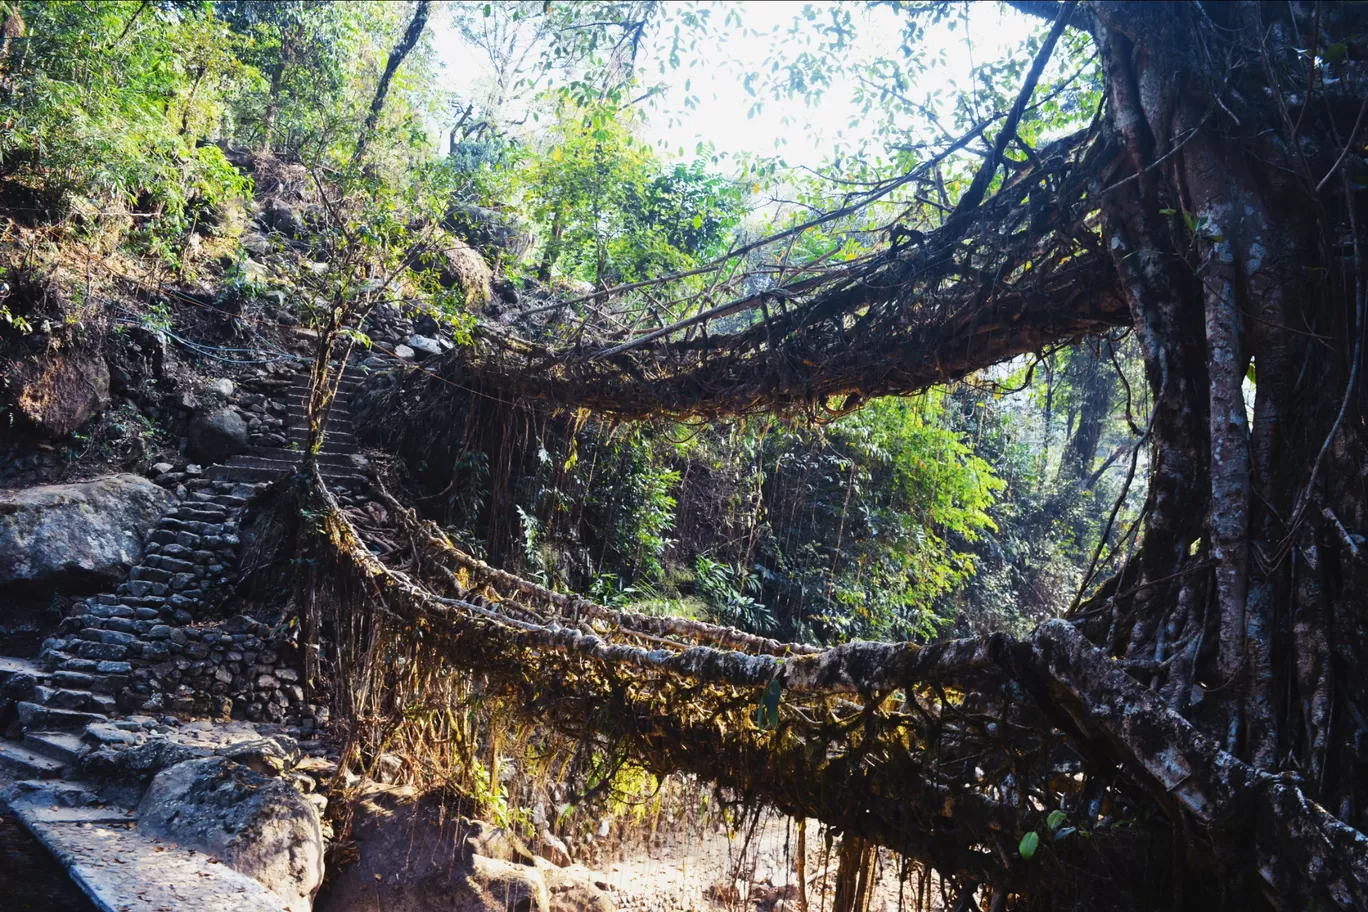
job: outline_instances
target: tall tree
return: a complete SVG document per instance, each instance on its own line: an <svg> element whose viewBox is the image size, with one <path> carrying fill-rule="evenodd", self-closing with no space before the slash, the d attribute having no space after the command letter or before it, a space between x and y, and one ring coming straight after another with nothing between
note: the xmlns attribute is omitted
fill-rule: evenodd
<svg viewBox="0 0 1368 912"><path fill-rule="evenodd" d="M390 53L361 131L353 162L358 165L364 158L368 146L372 139L394 75L405 59L417 44L427 23L430 12L430 0L418 0L411 20L404 34Z"/></svg>

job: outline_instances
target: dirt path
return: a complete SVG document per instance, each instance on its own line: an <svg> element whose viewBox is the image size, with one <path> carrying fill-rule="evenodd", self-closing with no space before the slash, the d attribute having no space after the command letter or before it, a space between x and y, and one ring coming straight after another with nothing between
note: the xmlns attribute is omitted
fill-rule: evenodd
<svg viewBox="0 0 1368 912"><path fill-rule="evenodd" d="M648 848L621 852L615 860L600 860L595 867L611 891L618 912L748 912L755 909L794 912L799 908L796 871L798 828L791 820L773 814L761 818L748 841L746 832L730 833L716 827L669 835ZM824 834L817 821L809 821L807 831L806 875L809 912L821 912L832 907L839 839L833 846L828 860ZM877 883L870 905L871 912L896 912L900 907L896 863L888 853L881 854ZM912 910L915 888L911 883L904 887L902 909Z"/></svg>

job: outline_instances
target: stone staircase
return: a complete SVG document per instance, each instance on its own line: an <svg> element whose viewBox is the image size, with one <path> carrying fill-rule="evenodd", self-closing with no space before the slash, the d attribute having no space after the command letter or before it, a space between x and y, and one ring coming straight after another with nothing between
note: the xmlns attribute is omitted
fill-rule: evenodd
<svg viewBox="0 0 1368 912"><path fill-rule="evenodd" d="M253 879L211 857L151 838L137 831L136 793L116 789L113 797L94 784L76 779L80 759L103 746L128 747L158 726L151 718L110 721L100 714L19 701L19 717L25 731L21 740L0 742L0 783L9 778L3 799L23 825L67 871L73 881L101 912L132 912L140 909L185 912L281 912L282 900ZM64 671L49 672L36 660L0 657L0 693L19 694L28 689L39 699L45 690L64 691Z"/></svg>
<svg viewBox="0 0 1368 912"><path fill-rule="evenodd" d="M264 627L239 617L220 630L206 624L227 592L238 564L239 525L244 507L253 495L299 466L306 435L307 370L282 387L286 407L285 446L259 446L186 481L188 496L171 509L148 536L142 560L114 590L74 604L36 660L0 657L0 694L13 702L23 734L20 741L0 741L0 766L22 780L41 780L58 776L82 746L82 733L124 710L151 712L166 710L188 714L203 706L205 694L217 682L221 701L229 683L266 677L274 688L295 691L293 671L276 668ZM349 414L349 401L361 380L346 375L326 425L324 443L319 455L321 473L346 498L370 483ZM169 676L180 683L160 706L144 703L146 680L152 667L170 668ZM225 655L234 671L224 671Z"/></svg>
<svg viewBox="0 0 1368 912"><path fill-rule="evenodd" d="M133 805L108 804L95 785L79 780L81 758L103 747L127 747L169 719L158 717L161 710L190 715L218 705L217 717L227 715L228 695L248 703L246 716L276 718L303 708L303 693L268 627L247 617L219 618L218 610L238 568L242 512L253 495L299 467L306 437L307 370L272 382L266 405L286 418L280 432L260 432L251 451L184 480L185 494L148 535L142 559L113 591L75 603L36 659L0 656L0 704L14 707L19 737L0 741L0 780L10 780L5 800L26 828L66 867L73 880L101 910L168 909L225 912L278 912L282 901L254 880L207 856L161 844L138 833ZM360 497L369 482L348 409L360 379L343 377L319 455L321 473L345 501ZM117 718L121 711L145 714Z"/></svg>
<svg viewBox="0 0 1368 912"><path fill-rule="evenodd" d="M260 484L275 480L298 467L307 438L306 408L308 393L308 371L301 371L284 392L286 406L286 446L257 445L245 454L234 456L224 464L211 467L206 474L209 479L240 484ZM320 470L326 480L344 490L353 491L367 487L366 462L359 452L359 444L349 413L350 399L361 383L360 378L345 374L338 387L338 394L325 425L323 445L318 455Z"/></svg>
<svg viewBox="0 0 1368 912"><path fill-rule="evenodd" d="M62 685L87 682L70 680L66 673L48 671L38 660L0 657L0 691L16 701L20 724L24 731L20 740L0 741L0 767L28 791L42 786L50 791L54 786L47 781L62 779L76 762L93 745L86 740L88 726L109 722L104 713L63 707L37 701L76 702L76 697L64 700L55 695L64 692L84 695L82 699L88 698L90 691L80 687L69 688ZM85 803L70 794L84 789L64 782L59 790L67 794L71 804Z"/></svg>

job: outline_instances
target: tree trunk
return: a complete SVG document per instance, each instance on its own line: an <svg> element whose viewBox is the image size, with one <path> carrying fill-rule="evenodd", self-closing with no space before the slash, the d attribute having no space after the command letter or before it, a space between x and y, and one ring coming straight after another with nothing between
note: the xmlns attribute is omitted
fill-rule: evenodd
<svg viewBox="0 0 1368 912"><path fill-rule="evenodd" d="M1363 198L1331 175L1356 126L1362 95L1336 86L1330 71L1310 72L1292 47L1328 46L1364 31L1365 8L1355 5L1244 4L1105 3L1087 7L1109 84L1107 138L1117 152L1101 198L1104 233L1142 341L1154 400L1152 473L1143 546L1115 589L1135 594L1084 607L1088 634L1118 655L1161 663L1154 682L1171 704L1237 756L1262 771L1299 776L1308 794L1352 826L1363 829L1368 771L1363 663L1368 660L1368 637L1362 598L1368 570L1348 531L1368 528L1368 498L1360 480L1368 459L1359 386L1364 277L1358 238ZM1251 361L1258 366L1251 425L1242 387Z"/></svg>
<svg viewBox="0 0 1368 912"><path fill-rule="evenodd" d="M401 39L391 51L361 131L353 161L354 166L361 163L375 132L394 74L417 43L427 23L430 12L430 0L418 0L413 17Z"/></svg>
<svg viewBox="0 0 1368 912"><path fill-rule="evenodd" d="M558 208L554 214L550 234L537 270L537 278L540 282L549 285L551 281L554 268L561 251L564 228L563 212Z"/></svg>
<svg viewBox="0 0 1368 912"><path fill-rule="evenodd" d="M1091 487L1095 457L1112 408L1114 381L1111 364L1100 349L1094 350L1086 348L1076 352L1068 373L1078 397L1076 422L1061 455L1058 477L1060 481Z"/></svg>
<svg viewBox="0 0 1368 912"><path fill-rule="evenodd" d="M285 75L298 50L298 44L302 35L302 26L297 22L281 28L279 58L276 65L271 71L271 77L266 108L262 118L262 152L271 153L273 145L272 135L276 127Z"/></svg>

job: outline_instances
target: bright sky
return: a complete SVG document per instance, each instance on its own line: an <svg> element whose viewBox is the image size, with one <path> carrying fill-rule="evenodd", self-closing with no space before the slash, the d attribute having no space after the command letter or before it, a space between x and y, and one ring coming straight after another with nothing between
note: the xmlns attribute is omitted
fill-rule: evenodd
<svg viewBox="0 0 1368 912"><path fill-rule="evenodd" d="M646 137L674 157L692 158L699 141L711 143L726 156L782 154L790 166L818 166L840 139L848 142L870 134L871 124L849 122L859 113L851 99L857 85L848 77L837 81L816 107L807 107L802 100L759 96L764 108L753 117L747 115L756 99L742 87L746 74L766 71L771 55L795 50L786 32L807 5L815 8L821 21L832 4L769 0L762 2L713 4L711 31L677 69L660 77L658 68L674 26L668 20L641 57L646 80L664 79L671 88L647 112ZM944 62L933 66L912 94L920 100L927 92L941 87L949 97L955 88L970 86L970 61L980 64L994 59L1040 24L998 3L980 2L966 6L973 46L970 50L962 21L952 30L944 24L929 30L923 45L929 54L944 48ZM446 87L465 96L490 82L489 69L479 53L473 53L447 21L437 23L436 49L446 71ZM851 53L865 59L895 54L901 40L903 17L887 7L858 8L855 17L856 38ZM722 27L728 5L739 12L743 27ZM688 93L698 97L698 108L687 110L683 100Z"/></svg>

